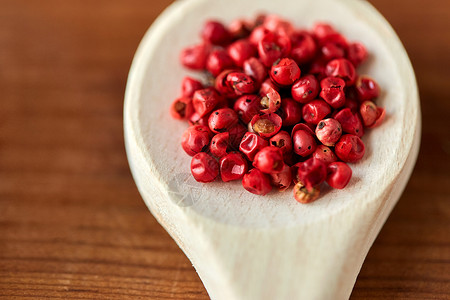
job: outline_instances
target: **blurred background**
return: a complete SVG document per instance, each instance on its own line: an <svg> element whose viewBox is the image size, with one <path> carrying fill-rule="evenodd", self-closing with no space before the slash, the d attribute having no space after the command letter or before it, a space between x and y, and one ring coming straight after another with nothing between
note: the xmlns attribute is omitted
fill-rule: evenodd
<svg viewBox="0 0 450 300"><path fill-rule="evenodd" d="M173 1L117 0L46 0L0 0L0 299L46 298L169 299L208 299L207 294L190 262L148 211L139 195L129 170L124 149L122 124L123 100L128 70L140 40L156 16ZM450 2L446 0L371 0L372 4L387 18L403 41L415 69L420 91L423 125L421 151L412 177L404 193L371 249L358 278L351 299L450 299Z"/></svg>

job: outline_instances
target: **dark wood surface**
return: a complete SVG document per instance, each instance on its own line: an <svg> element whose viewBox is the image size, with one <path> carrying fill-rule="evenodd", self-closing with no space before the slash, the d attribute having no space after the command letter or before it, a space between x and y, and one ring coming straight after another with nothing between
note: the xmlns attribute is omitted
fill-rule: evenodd
<svg viewBox="0 0 450 300"><path fill-rule="evenodd" d="M207 299L207 294L190 262L148 211L139 195L129 171L123 143L122 109L127 73L135 50L143 34L155 18L171 1L128 0L124 1L96 0L64 1L0 0L0 299L50 298L79 299ZM420 155L412 177L403 195L374 244L360 273L351 299L450 299L450 2L446 0L372 0L373 4L386 16L398 33L410 55L419 82L423 119L423 133Z"/></svg>

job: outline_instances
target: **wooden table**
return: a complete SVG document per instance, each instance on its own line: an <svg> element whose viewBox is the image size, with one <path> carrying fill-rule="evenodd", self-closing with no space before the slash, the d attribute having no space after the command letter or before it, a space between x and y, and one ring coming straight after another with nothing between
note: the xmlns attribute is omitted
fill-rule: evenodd
<svg viewBox="0 0 450 300"><path fill-rule="evenodd" d="M138 0L116 1L102 0L60 1L0 0L0 299L50 298L79 299L95 298L120 299L207 299L207 294L190 262L148 211L138 193L128 167L123 142L122 113L123 97L128 70L135 50L144 32L156 17L172 1L168 0L152 1ZM389 20L406 46L416 71L422 103L423 131L421 151L414 173L403 195L372 248L358 278L351 299L450 299L450 39L450 2L446 0L397 0L373 0L372 2Z"/></svg>

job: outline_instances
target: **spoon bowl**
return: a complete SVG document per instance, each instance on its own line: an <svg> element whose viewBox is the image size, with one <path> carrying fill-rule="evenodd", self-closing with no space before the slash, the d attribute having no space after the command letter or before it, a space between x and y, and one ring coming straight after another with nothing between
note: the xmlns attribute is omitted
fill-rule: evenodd
<svg viewBox="0 0 450 300"><path fill-rule="evenodd" d="M186 0L175 2L156 20L143 39L134 59L129 76L125 98L124 117L125 142L131 170L142 197L152 213L191 260L212 299L348 299L359 271L370 247L406 185L417 157L421 128L419 99L414 73L406 52L397 36L386 20L367 1L351 0L313 0L291 1ZM217 18L227 23L239 17L251 17L260 12L274 13L292 21L296 27L310 27L317 21L327 21L350 40L360 41L368 48L370 59L357 72L370 75L379 83L382 93L376 103L385 108L387 117L381 126L367 133L363 138L366 148L365 158L356 164L351 164L353 176L348 186L341 191L324 188L319 200L306 206L294 201L291 189L284 193L272 192L264 197L251 194L244 190L240 182L200 184L195 181L190 174L190 157L180 148L180 138L187 125L170 118L169 109L171 103L178 95L181 78L191 73L182 68L178 60L179 50L200 40L198 33L206 19Z"/></svg>

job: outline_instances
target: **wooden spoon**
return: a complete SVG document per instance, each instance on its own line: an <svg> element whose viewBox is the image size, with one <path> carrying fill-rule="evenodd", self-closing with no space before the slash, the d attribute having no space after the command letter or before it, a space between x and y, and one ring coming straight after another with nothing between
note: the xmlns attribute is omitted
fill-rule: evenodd
<svg viewBox="0 0 450 300"><path fill-rule="evenodd" d="M174 2L154 23L143 39L133 62L126 91L124 117L126 146L131 169L140 192L151 212L191 260L212 299L348 299L365 256L403 190L412 171L418 152L420 136L420 111L417 87L413 70L404 48L388 22L366 1L352 0L311 0L291 1L253 0L249 1L227 0L191 0ZM216 18L229 22L238 17L251 17L262 11L277 14L291 20L296 26L309 27L316 21L330 22L349 39L363 42L371 54L369 61L357 71L361 74L368 74L379 82L383 93L376 103L386 108L387 116L382 126L368 132L363 138L367 151L363 161L351 165L354 176L345 190L324 189L320 199L308 205L299 204L293 199L292 188L285 193L274 192L264 197L253 195L243 189L240 182L200 184L194 181L189 173L190 159L180 147L180 138L187 125L169 118L169 106L179 93L181 78L189 73L178 63L179 50L200 40L198 34L205 19Z"/></svg>

